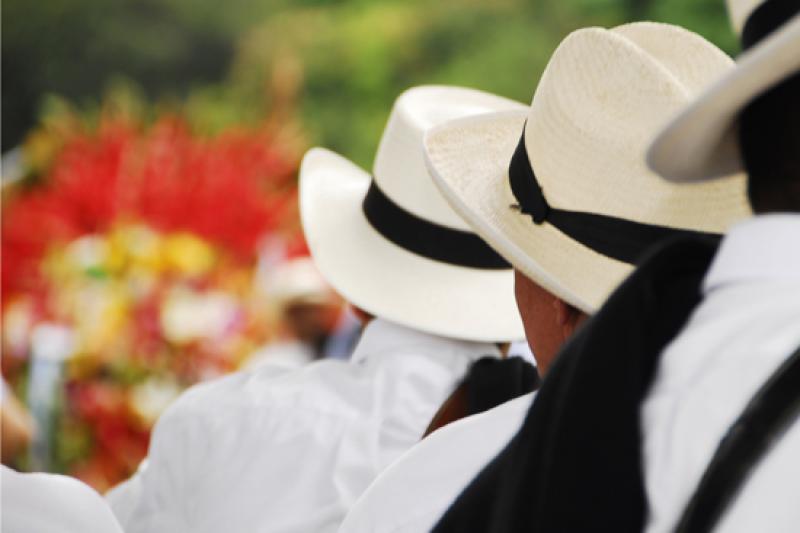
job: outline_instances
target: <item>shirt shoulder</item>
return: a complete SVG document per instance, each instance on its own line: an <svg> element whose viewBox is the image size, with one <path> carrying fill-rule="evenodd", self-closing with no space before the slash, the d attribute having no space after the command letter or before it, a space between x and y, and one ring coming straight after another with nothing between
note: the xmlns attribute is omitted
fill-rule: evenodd
<svg viewBox="0 0 800 533"><path fill-rule="evenodd" d="M485 412L459 420L437 430L410 449L378 476L349 512L339 533L373 532L394 533L402 531L412 532L429 530L468 482L499 452L518 430L529 408L535 392L507 402Z"/></svg>
<svg viewBox="0 0 800 533"><path fill-rule="evenodd" d="M338 398L349 389L355 389L366 381L363 370L342 361L317 361L298 368L267 366L251 370L241 371L207 382L196 385L184 392L162 415L158 425L184 417L213 417L218 414L227 415L238 411L251 409L263 412L291 403L293 410L318 409L334 413L344 413L347 409L333 409L334 404L339 406Z"/></svg>
<svg viewBox="0 0 800 533"><path fill-rule="evenodd" d="M7 527L9 531L62 531L68 533L121 533L122 529L116 520L110 508L100 495L87 485L70 477L43 473L22 474L3 466L2 471L3 501L3 529Z"/></svg>
<svg viewBox="0 0 800 533"><path fill-rule="evenodd" d="M756 278L752 276L712 287L683 330L663 352L655 381L641 408L646 485L650 511L648 532L671 530L684 508L724 435L759 388L800 344L800 279L793 280L785 276ZM795 511L789 509L781 510L773 504L782 499L775 495L798 479L797 463L778 451L767 454L727 516L737 516L736 522L723 517L726 526L719 531L749 531L744 525L765 516L767 506L778 514ZM796 444L800 432L795 426L785 440ZM795 482L794 494L800 489Z"/></svg>

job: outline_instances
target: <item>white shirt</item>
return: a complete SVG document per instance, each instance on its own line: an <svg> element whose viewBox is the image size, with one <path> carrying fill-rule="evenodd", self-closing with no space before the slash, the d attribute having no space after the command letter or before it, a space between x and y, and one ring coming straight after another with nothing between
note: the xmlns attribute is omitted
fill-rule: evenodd
<svg viewBox="0 0 800 533"><path fill-rule="evenodd" d="M758 217L735 226L724 239L704 282L704 298L681 333L664 351L653 388L642 408L646 486L650 509L648 533L672 531L724 434L764 382L800 345L800 215L771 215ZM800 527L800 423L795 423L755 469L739 496L718 523L717 532L796 532Z"/></svg>
<svg viewBox="0 0 800 533"><path fill-rule="evenodd" d="M352 508L339 529L339 533L369 532L374 533L415 533L429 531L466 486L508 443L520 428L535 393L531 393L512 400L485 412L465 418L442 427L417 444L379 475Z"/></svg>
<svg viewBox="0 0 800 533"><path fill-rule="evenodd" d="M295 369L310 363L316 359L314 351L308 344L298 340L283 340L265 346L255 351L250 357L244 365L243 370L248 371L252 371L266 365L271 365L280 366L289 369Z"/></svg>
<svg viewBox="0 0 800 533"><path fill-rule="evenodd" d="M6 533L123 533L109 506L100 495L87 485L73 478L65 476L40 473L19 473L4 466L0 466L0 482L2 486L2 503L0 515L1 530Z"/></svg>
<svg viewBox="0 0 800 533"><path fill-rule="evenodd" d="M497 346L440 338L377 319L368 325L350 361L319 361L293 371L238 373L214 382L193 387L166 412L154 430L147 464L127 493L139 498L134 504L125 501L125 494L116 494L112 501L128 533L164 531L181 532L257 531L262 532L334 532L347 511L378 473L419 440L437 409L451 393L471 362L485 355L499 356Z"/></svg>

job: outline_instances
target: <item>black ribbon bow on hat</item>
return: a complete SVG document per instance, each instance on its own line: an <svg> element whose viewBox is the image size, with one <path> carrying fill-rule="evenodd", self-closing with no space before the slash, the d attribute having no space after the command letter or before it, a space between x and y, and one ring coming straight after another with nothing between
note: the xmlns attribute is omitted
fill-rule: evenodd
<svg viewBox="0 0 800 533"><path fill-rule="evenodd" d="M509 166L509 179L511 190L518 203L515 207L521 212L530 216L534 224L540 225L547 222L572 239L600 254L633 265L648 248L671 237L688 237L719 238L717 234L642 223L615 217L593 213L559 209L551 207L548 203L531 164L525 143L525 135L524 131Z"/></svg>

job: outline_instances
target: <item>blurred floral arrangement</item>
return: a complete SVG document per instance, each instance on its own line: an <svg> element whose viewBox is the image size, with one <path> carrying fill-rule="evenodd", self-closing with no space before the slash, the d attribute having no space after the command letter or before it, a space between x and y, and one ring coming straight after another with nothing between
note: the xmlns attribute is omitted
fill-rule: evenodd
<svg viewBox="0 0 800 533"><path fill-rule="evenodd" d="M124 115L106 112L91 129L74 124L28 138L35 176L3 190L2 265L3 374L15 390L28 400L42 360L58 366L49 421L52 426L42 451L49 468L79 477L102 491L129 476L145 455L151 426L164 407L186 386L235 369L255 347L267 341L276 329L275 318L253 288L260 247L267 237L288 244L288 255L303 250L296 213L296 153L269 125L243 130L228 130L208 138L197 137L181 119L167 115L147 125Z"/></svg>

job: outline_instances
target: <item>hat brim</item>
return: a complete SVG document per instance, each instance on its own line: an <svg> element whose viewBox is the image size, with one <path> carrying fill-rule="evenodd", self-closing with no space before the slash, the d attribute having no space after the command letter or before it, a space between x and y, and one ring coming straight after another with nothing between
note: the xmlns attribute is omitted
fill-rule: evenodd
<svg viewBox="0 0 800 533"><path fill-rule="evenodd" d="M631 265L604 256L573 240L548 223L534 224L529 216L521 213L511 206L517 203L511 191L508 178L508 165L522 133L527 115L525 111L500 113L453 121L428 132L425 139L426 157L435 181L455 210L473 227L476 232L517 269L543 288L574 306L588 313L596 311L616 287L632 269Z"/></svg>
<svg viewBox="0 0 800 533"><path fill-rule="evenodd" d="M741 55L735 68L712 86L665 127L656 138L648 151L647 160L653 170L668 180L678 182L695 182L718 178L743 171L737 137L738 116L742 109L757 96L775 85L800 68L800 14L749 51Z"/></svg>
<svg viewBox="0 0 800 533"><path fill-rule="evenodd" d="M524 338L524 332L514 300L513 275L510 270L480 270L441 263L410 252L385 239L370 225L362 211L362 203L371 181L369 174L346 159L328 150L315 148L305 156L300 173L300 202L302 223L310 250L319 270L332 286L351 303L376 316L426 332L452 338L476 341L510 341Z"/></svg>

